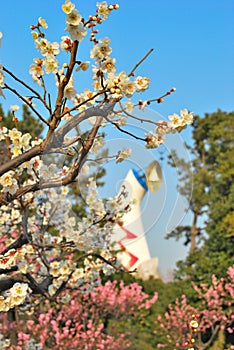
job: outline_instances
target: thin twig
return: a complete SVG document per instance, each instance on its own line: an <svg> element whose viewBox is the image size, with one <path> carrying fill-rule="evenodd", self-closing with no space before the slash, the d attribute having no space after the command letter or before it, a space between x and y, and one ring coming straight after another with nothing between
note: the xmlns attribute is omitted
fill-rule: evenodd
<svg viewBox="0 0 234 350"><path fill-rule="evenodd" d="M163 123L158 122L154 122L154 121L148 119L144 119L133 115L127 112L122 105L120 101L119 100L119 104L122 112L128 116L134 119L138 120L143 123L144 122L150 123L158 126L162 124Z"/></svg>
<svg viewBox="0 0 234 350"><path fill-rule="evenodd" d="M32 104L28 102L28 100L19 94L16 90L12 88L8 85L5 82L5 88L6 88L12 92L19 97L22 101L28 105L31 110L32 108L32 110L39 118L42 122L49 126L49 124L37 111L32 105Z"/></svg>
<svg viewBox="0 0 234 350"><path fill-rule="evenodd" d="M38 99L42 102L47 109L50 110L49 106L46 103L46 102L37 91L32 88L22 80L20 79L5 67L3 67L3 71L4 71L10 75L11 77L24 86L34 94L36 95Z"/></svg>
<svg viewBox="0 0 234 350"><path fill-rule="evenodd" d="M152 47L146 54L133 68L128 75L129 76L131 76L140 64L151 54L154 49Z"/></svg>
<svg viewBox="0 0 234 350"><path fill-rule="evenodd" d="M115 122L106 117L104 117L105 119L113 125L120 131L138 140L145 141L147 140L144 138L139 137L132 133L123 129Z"/></svg>

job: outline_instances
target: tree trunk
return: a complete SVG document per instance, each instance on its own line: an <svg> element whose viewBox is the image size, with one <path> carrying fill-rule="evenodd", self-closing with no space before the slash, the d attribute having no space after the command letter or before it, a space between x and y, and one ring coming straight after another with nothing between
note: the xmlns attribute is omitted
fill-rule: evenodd
<svg viewBox="0 0 234 350"><path fill-rule="evenodd" d="M224 330L220 329L218 335L217 339L214 343L212 347L211 346L210 350L217 350L224 349L225 347L225 337Z"/></svg>
<svg viewBox="0 0 234 350"><path fill-rule="evenodd" d="M9 336L11 343L11 345L15 345L16 346L18 341L17 334L15 328L12 327L12 323L15 323L16 321L16 317L15 312L16 312L15 308L8 310L7 316L9 324Z"/></svg>
<svg viewBox="0 0 234 350"><path fill-rule="evenodd" d="M195 226L197 225L197 221L198 215L197 211L194 211L193 224L192 222L191 231L191 239L190 250L190 254L192 254L194 252L196 245L197 227Z"/></svg>

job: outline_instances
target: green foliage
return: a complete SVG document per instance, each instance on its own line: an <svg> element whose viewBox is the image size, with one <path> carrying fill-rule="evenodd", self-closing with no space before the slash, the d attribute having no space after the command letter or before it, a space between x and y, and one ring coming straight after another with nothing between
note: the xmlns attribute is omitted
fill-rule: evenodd
<svg viewBox="0 0 234 350"><path fill-rule="evenodd" d="M0 106L0 116L2 116L3 125L9 129L13 129L15 127L24 134L25 133L30 133L33 138L38 137L40 137L44 129L44 127L42 123L32 114L29 108L26 104L23 104L22 107L23 111L22 114L22 118L20 118L16 123L13 119L14 115L10 110L5 117L5 115L1 105ZM19 114L20 110L17 112L17 116Z"/></svg>
<svg viewBox="0 0 234 350"><path fill-rule="evenodd" d="M179 261L177 267L176 278L192 280L196 282L210 282L212 274L216 274L218 278L222 277L227 268L233 264L234 230L234 183L233 152L234 112L228 113L218 110L216 113L206 114L203 118L196 116L193 125L193 136L194 146L192 152L192 160L193 180L191 180L191 171L188 166L180 160L176 154L174 156L181 175L181 183L179 190L182 194L186 196L188 187L193 185L193 195L191 201L191 210L193 214L193 221L191 225L177 228L168 238L173 237L177 239L183 236L186 244L190 243L190 252L185 262ZM197 239L202 237L202 241Z"/></svg>

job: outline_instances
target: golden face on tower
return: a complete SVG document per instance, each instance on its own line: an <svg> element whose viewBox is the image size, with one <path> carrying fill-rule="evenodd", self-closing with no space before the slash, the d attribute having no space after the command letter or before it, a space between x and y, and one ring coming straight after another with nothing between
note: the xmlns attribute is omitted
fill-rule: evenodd
<svg viewBox="0 0 234 350"><path fill-rule="evenodd" d="M153 192L157 192L159 189L162 183L162 172L160 164L155 160L156 161L151 162L146 171L146 183L149 190L149 191Z"/></svg>

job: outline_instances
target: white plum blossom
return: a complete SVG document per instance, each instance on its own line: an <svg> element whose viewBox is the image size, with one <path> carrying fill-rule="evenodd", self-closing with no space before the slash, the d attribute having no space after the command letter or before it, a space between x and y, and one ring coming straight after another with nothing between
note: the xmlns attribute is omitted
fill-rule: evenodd
<svg viewBox="0 0 234 350"><path fill-rule="evenodd" d="M173 115L169 115L168 117L169 121L168 123L168 127L172 129L176 129L185 125L184 123L183 125L183 120L178 114L174 113Z"/></svg>
<svg viewBox="0 0 234 350"><path fill-rule="evenodd" d="M69 100L73 100L75 97L77 93L75 88L74 87L74 79L71 77L68 83L65 88L64 92L64 96Z"/></svg>
<svg viewBox="0 0 234 350"><path fill-rule="evenodd" d="M103 61L101 63L101 69L103 73L114 73L116 70L115 63L116 65L116 60L117 59L108 57Z"/></svg>
<svg viewBox="0 0 234 350"><path fill-rule="evenodd" d="M124 107L124 108L127 112L132 113L134 110L134 106L133 102L129 99L125 102Z"/></svg>
<svg viewBox="0 0 234 350"><path fill-rule="evenodd" d="M15 128L12 128L14 129L8 131L8 135L10 139L14 145L19 145L21 140L22 132L21 132Z"/></svg>
<svg viewBox="0 0 234 350"><path fill-rule="evenodd" d="M94 105L95 101L95 98L94 97L96 93L90 90L91 89L86 89L80 94L80 98L84 101L88 101L86 102L86 106L89 106L87 107Z"/></svg>
<svg viewBox="0 0 234 350"><path fill-rule="evenodd" d="M11 289L10 289L12 297L15 298L21 298L25 296L26 294L26 292L28 288L28 284L26 283L22 283L16 282L18 283L15 283Z"/></svg>
<svg viewBox="0 0 234 350"><path fill-rule="evenodd" d="M86 62L81 62L76 69L76 72L81 71L79 70L85 71L89 68L90 62L88 61L84 61Z"/></svg>
<svg viewBox="0 0 234 350"><path fill-rule="evenodd" d="M96 4L97 8L97 12L99 16L100 15L104 20L106 20L110 13L109 7L106 1L102 1L104 2L97 2Z"/></svg>
<svg viewBox="0 0 234 350"><path fill-rule="evenodd" d="M87 31L83 24L84 23L79 23L77 26L69 25L68 24L65 30L69 32L70 35L72 40L74 41L78 40L77 41L81 42L87 34Z"/></svg>
<svg viewBox="0 0 234 350"><path fill-rule="evenodd" d="M128 148L123 148L123 150L119 151L116 157L116 163L120 163L121 162L125 159L131 156L132 152L132 150Z"/></svg>
<svg viewBox="0 0 234 350"><path fill-rule="evenodd" d="M49 42L47 39L43 38L39 41L37 41L37 45L36 46L40 51L43 56L49 55L53 55L55 56L59 54L59 44L56 42Z"/></svg>
<svg viewBox="0 0 234 350"><path fill-rule="evenodd" d="M186 109L184 109L180 111L180 116L182 119L183 124L188 125L188 124L192 124L193 120L193 114L192 112L188 112L188 110Z"/></svg>
<svg viewBox="0 0 234 350"><path fill-rule="evenodd" d="M75 9L75 5L69 0L66 0L64 4L62 6L62 10L65 12L63 13L69 14Z"/></svg>
<svg viewBox="0 0 234 350"><path fill-rule="evenodd" d="M13 158L17 157L18 155L22 154L22 151L20 146L12 145L11 149L12 157Z"/></svg>
<svg viewBox="0 0 234 350"><path fill-rule="evenodd" d="M135 78L134 81L137 93L138 92L140 92L145 90L148 89L149 85L150 79L146 77L139 76Z"/></svg>
<svg viewBox="0 0 234 350"><path fill-rule="evenodd" d="M125 94L127 97L131 97L134 93L136 90L135 84L133 82L126 78L125 83L123 87L123 89L125 93Z"/></svg>
<svg viewBox="0 0 234 350"><path fill-rule="evenodd" d="M102 149L105 144L105 139L103 137L99 136L98 138L95 138L94 142L90 150L91 153L95 153L96 154ZM93 117L89 118L90 119ZM95 116L94 118L96 119ZM91 122L92 124L92 119Z"/></svg>
<svg viewBox="0 0 234 350"><path fill-rule="evenodd" d="M79 10L74 9L67 15L66 22L67 26L74 26L74 27L79 25L81 23L82 17L78 11Z"/></svg>
<svg viewBox="0 0 234 350"><path fill-rule="evenodd" d="M48 75L50 73L56 74L58 70L59 64L59 63L56 58L52 55L46 55L43 61L43 66L44 64L45 71Z"/></svg>
<svg viewBox="0 0 234 350"><path fill-rule="evenodd" d="M106 37L104 38L99 40L99 43L95 45L94 46L91 50L90 53L90 57L95 59L95 60L97 63L109 57L112 52L112 48L108 45L110 45L110 39Z"/></svg>
<svg viewBox="0 0 234 350"><path fill-rule="evenodd" d="M61 49L65 51L70 52L73 45L73 42L69 36L62 36L61 39L62 40L60 44Z"/></svg>
<svg viewBox="0 0 234 350"><path fill-rule="evenodd" d="M192 123L193 121L193 113L188 111L187 109L184 109L180 111L180 115L179 115L175 113L173 115L169 115L168 118L169 119L168 126L172 131L179 131L179 132L184 129L187 125Z"/></svg>
<svg viewBox="0 0 234 350"><path fill-rule="evenodd" d="M18 187L17 181L14 177L14 173L13 171L9 171L0 177L0 186L1 184L3 188L2 191L7 193L8 191L10 194L14 194L17 191Z"/></svg>
<svg viewBox="0 0 234 350"><path fill-rule="evenodd" d="M123 117L115 121L115 124L119 126L125 126L127 123L127 118L125 117Z"/></svg>
<svg viewBox="0 0 234 350"><path fill-rule="evenodd" d="M162 135L160 136L164 136L167 132L168 134L169 130L168 123L165 121L161 120L156 124L158 124L155 130L157 134Z"/></svg>
<svg viewBox="0 0 234 350"><path fill-rule="evenodd" d="M14 112L18 111L20 107L17 105L11 105L10 108L12 112Z"/></svg>
<svg viewBox="0 0 234 350"><path fill-rule="evenodd" d="M32 137L29 133L25 133L27 134L23 134L21 138L21 143L20 141L21 146L24 150L28 150L30 147L30 141Z"/></svg>
<svg viewBox="0 0 234 350"><path fill-rule="evenodd" d="M129 78L126 73L122 71L118 74L116 74L110 73L106 81L107 87L112 95L113 98L122 98L128 89Z"/></svg>
<svg viewBox="0 0 234 350"><path fill-rule="evenodd" d="M33 76L31 77L36 78L38 79L42 76L44 75L43 66L42 68L43 62L44 61L40 58L35 58L32 60L36 63L30 65L30 68L29 73Z"/></svg>
<svg viewBox="0 0 234 350"><path fill-rule="evenodd" d="M32 37L35 42L38 40L39 36L39 35L36 31L32 31L31 33Z"/></svg>
<svg viewBox="0 0 234 350"><path fill-rule="evenodd" d="M145 101L139 100L138 103L138 108L143 111L144 111L144 110L147 106L148 105L148 101L146 99Z"/></svg>
<svg viewBox="0 0 234 350"><path fill-rule="evenodd" d="M38 20L38 24L45 29L49 28L48 27L48 25L46 21L46 20L41 17L39 17Z"/></svg>
<svg viewBox="0 0 234 350"><path fill-rule="evenodd" d="M164 140L162 136L154 133L151 131L145 134L146 142L146 148L156 148L161 144L165 141Z"/></svg>
<svg viewBox="0 0 234 350"><path fill-rule="evenodd" d="M6 127L0 126L0 141L5 140L5 138L7 135L8 129Z"/></svg>

